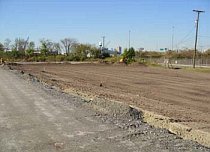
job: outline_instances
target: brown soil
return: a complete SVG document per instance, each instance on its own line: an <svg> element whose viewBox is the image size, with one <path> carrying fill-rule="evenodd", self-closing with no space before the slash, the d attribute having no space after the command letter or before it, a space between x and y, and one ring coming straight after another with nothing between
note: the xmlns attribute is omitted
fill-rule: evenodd
<svg viewBox="0 0 210 152"><path fill-rule="evenodd" d="M117 65L118 66L102 64L79 64L75 65L67 64L34 64L32 65L26 65L14 66L18 69L32 74L44 80L53 85L58 86L64 90L68 89L77 92L93 97L95 96L103 98L115 100L128 103L129 104L134 105L146 110L155 112L155 113L170 117L176 121L183 123L198 129L210 131L210 74L204 73L189 72L181 70L175 70L159 68L155 68L135 65L131 66Z"/></svg>

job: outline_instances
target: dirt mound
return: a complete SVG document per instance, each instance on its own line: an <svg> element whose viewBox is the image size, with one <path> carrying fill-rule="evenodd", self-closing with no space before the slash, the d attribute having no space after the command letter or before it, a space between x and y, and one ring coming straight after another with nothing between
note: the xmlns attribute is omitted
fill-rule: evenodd
<svg viewBox="0 0 210 152"><path fill-rule="evenodd" d="M146 67L146 65L142 63L137 62L133 62L127 65L130 66L141 66Z"/></svg>
<svg viewBox="0 0 210 152"><path fill-rule="evenodd" d="M126 64L122 62L123 63L117 62L113 63L114 66L126 66Z"/></svg>

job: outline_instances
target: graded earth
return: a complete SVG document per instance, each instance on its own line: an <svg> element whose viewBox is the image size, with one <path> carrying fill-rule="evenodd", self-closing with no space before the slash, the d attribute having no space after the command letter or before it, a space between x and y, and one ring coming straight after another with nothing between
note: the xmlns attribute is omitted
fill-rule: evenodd
<svg viewBox="0 0 210 152"><path fill-rule="evenodd" d="M189 126L193 128L210 132L210 73L201 73L189 71L168 69L153 67L146 67L142 65L135 65L131 66L119 65L95 64L37 64L29 65L24 65L15 66L13 67L31 74L48 83L59 87L66 92L74 92L78 94L92 98L96 96L99 97L124 102L161 115L169 117L175 121Z"/></svg>
<svg viewBox="0 0 210 152"><path fill-rule="evenodd" d="M63 93L51 87L40 84L39 81L32 81L20 76L17 72L11 72L0 68L0 152L65 152L69 151L82 152L126 152L130 151L137 152L139 151L146 152L154 151L159 152L182 152L186 151L207 152L210 150L194 142L181 139L175 135L169 133L167 130L154 128L143 122L139 119L134 120L123 117L123 119L116 119L99 113L89 108L81 98Z"/></svg>

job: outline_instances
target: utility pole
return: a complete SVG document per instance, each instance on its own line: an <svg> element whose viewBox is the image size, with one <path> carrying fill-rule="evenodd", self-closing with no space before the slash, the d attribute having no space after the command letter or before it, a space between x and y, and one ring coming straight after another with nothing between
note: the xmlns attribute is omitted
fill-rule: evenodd
<svg viewBox="0 0 210 152"><path fill-rule="evenodd" d="M171 49L173 52L174 39L174 26L172 26L172 49Z"/></svg>
<svg viewBox="0 0 210 152"><path fill-rule="evenodd" d="M105 36L102 36L102 40L101 51L101 55L103 53L105 46Z"/></svg>
<svg viewBox="0 0 210 152"><path fill-rule="evenodd" d="M194 52L193 59L193 68L195 68L196 61L196 57L197 45L198 31L199 23L199 19L200 13L204 13L206 11L196 10L192 10L197 13L196 26L196 31L195 44Z"/></svg>
<svg viewBox="0 0 210 152"><path fill-rule="evenodd" d="M131 31L129 29L129 46L128 50L130 50L130 37Z"/></svg>
<svg viewBox="0 0 210 152"><path fill-rule="evenodd" d="M103 42L102 46L104 49L105 45L105 36L102 36L102 44Z"/></svg>

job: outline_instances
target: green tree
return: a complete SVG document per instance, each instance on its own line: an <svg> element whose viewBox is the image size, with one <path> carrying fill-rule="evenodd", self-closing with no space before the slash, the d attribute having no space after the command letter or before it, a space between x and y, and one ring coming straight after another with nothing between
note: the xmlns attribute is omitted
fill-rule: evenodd
<svg viewBox="0 0 210 152"><path fill-rule="evenodd" d="M27 49L26 52L26 56L27 54L30 58L33 54L34 52L34 49Z"/></svg>
<svg viewBox="0 0 210 152"><path fill-rule="evenodd" d="M26 56L27 54L30 58L32 56L35 50L35 44L32 40L30 43L29 41L28 47L26 51Z"/></svg>
<svg viewBox="0 0 210 152"><path fill-rule="evenodd" d="M135 50L132 46L128 51L128 58L130 59L134 59L135 55Z"/></svg>
<svg viewBox="0 0 210 152"><path fill-rule="evenodd" d="M81 59L79 60L85 60L86 59L89 52L90 52L91 46L92 45L86 44L77 44L74 49L73 53Z"/></svg>
<svg viewBox="0 0 210 152"><path fill-rule="evenodd" d="M48 56L49 52L51 52L52 51L54 46L53 43L54 42L49 41L51 40L45 39L47 40L43 39L41 41L40 39L41 47L41 54L46 56L47 54Z"/></svg>
<svg viewBox="0 0 210 152"><path fill-rule="evenodd" d="M0 51L4 51L4 46L1 42L0 45Z"/></svg>
<svg viewBox="0 0 210 152"><path fill-rule="evenodd" d="M97 47L93 46L92 46L90 50L90 57L95 58L93 59L98 58L99 58L100 52L100 51Z"/></svg>
<svg viewBox="0 0 210 152"><path fill-rule="evenodd" d="M20 51L12 50L14 51L6 52L7 57L13 59L20 59L24 57L25 55L25 53L21 51Z"/></svg>
<svg viewBox="0 0 210 152"><path fill-rule="evenodd" d="M94 46L93 46L89 44L78 44L76 45L75 45L73 50L72 53L76 58L80 58L80 60L84 60L88 58L98 58L100 54L100 50Z"/></svg>
<svg viewBox="0 0 210 152"><path fill-rule="evenodd" d="M130 62L134 61L135 54L135 50L132 46L128 51L127 47L125 50L124 48L123 58L126 63L130 63Z"/></svg>
<svg viewBox="0 0 210 152"><path fill-rule="evenodd" d="M28 49L33 50L35 50L35 44L32 40L30 43L29 41L28 48Z"/></svg>

